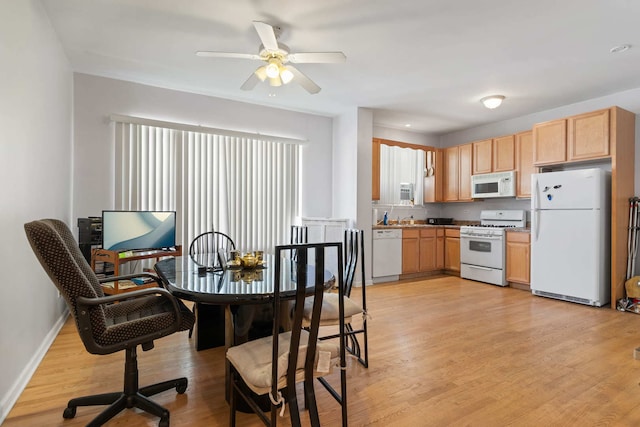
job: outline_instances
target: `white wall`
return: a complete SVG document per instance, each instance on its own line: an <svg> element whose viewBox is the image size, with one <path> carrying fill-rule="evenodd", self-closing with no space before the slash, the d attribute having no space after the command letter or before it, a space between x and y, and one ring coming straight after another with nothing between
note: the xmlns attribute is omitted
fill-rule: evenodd
<svg viewBox="0 0 640 427"><path fill-rule="evenodd" d="M25 236L23 224L32 220L47 217L62 219L71 225L71 140L72 75L65 55L39 1L1 1L0 6L0 68L0 179L3 184L0 230L3 240L0 250L3 278L0 288L0 408L0 424L4 419L41 359L65 318L65 304L34 256Z"/></svg>
<svg viewBox="0 0 640 427"><path fill-rule="evenodd" d="M200 95L82 74L74 74L74 126L75 140L74 165L75 183L73 217L100 216L102 209L114 208L114 158L113 127L107 118L112 114L120 114L173 122L273 135L308 140L303 149L302 206L302 216L327 217L332 216L332 145L333 129L332 118L277 109Z"/></svg>
<svg viewBox="0 0 640 427"><path fill-rule="evenodd" d="M332 187L333 199L333 209L332 216L336 218L346 218L356 222L357 212L357 204L358 184L357 180L358 168L358 112L355 107L353 110L336 117L334 121L333 171L333 183Z"/></svg>

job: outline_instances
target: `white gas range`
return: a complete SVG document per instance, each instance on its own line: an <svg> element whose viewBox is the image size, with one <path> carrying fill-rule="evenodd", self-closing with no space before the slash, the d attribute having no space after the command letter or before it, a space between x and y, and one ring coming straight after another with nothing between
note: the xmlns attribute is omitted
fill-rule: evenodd
<svg viewBox="0 0 640 427"><path fill-rule="evenodd" d="M505 232L507 228L526 227L526 212L522 210L487 210L481 212L481 225L461 226L460 231L460 245L461 277L464 278L503 286L507 285L505 273Z"/></svg>

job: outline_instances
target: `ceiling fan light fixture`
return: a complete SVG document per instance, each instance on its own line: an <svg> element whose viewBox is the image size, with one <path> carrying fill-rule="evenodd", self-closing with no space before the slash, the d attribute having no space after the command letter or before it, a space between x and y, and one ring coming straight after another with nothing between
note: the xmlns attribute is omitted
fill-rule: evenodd
<svg viewBox="0 0 640 427"><path fill-rule="evenodd" d="M273 87L277 87L282 85L282 81L280 77L278 76L274 77L270 77L269 80L269 85Z"/></svg>
<svg viewBox="0 0 640 427"><path fill-rule="evenodd" d="M267 77L266 66L262 66L258 68L254 73L258 79L263 82L265 81Z"/></svg>
<svg viewBox="0 0 640 427"><path fill-rule="evenodd" d="M287 84L293 80L294 76L294 75L290 70L283 66L280 72L280 77L282 80L282 84Z"/></svg>
<svg viewBox="0 0 640 427"><path fill-rule="evenodd" d="M494 109L500 106L503 101L506 97L502 95L492 95L482 98L481 101L486 108L490 109Z"/></svg>
<svg viewBox="0 0 640 427"><path fill-rule="evenodd" d="M280 64L278 60L274 58L274 59L269 60L268 66L267 64L266 67L266 76L272 79L278 77L280 74Z"/></svg>

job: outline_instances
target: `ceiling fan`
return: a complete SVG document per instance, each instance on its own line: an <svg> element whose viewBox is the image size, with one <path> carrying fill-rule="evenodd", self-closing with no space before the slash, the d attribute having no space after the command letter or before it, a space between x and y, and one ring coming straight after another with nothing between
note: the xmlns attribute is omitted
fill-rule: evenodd
<svg viewBox="0 0 640 427"><path fill-rule="evenodd" d="M342 63L346 61L346 57L343 52L322 52L290 53L289 48L277 40L281 29L260 21L252 21L262 43L257 54L232 53L224 52L200 51L196 52L197 56L206 57L229 58L258 60L265 61L264 65L260 66L255 72L251 74L241 87L242 90L251 90L260 82L268 81L271 86L280 86L294 80L310 93L315 94L322 89L308 77L290 63Z"/></svg>

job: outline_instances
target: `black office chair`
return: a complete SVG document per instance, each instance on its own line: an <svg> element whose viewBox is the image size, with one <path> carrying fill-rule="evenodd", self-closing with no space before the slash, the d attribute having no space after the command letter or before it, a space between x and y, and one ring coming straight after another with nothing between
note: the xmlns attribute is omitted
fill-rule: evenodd
<svg viewBox="0 0 640 427"><path fill-rule="evenodd" d="M338 360L342 372L346 365L344 347L332 342L318 342L318 333L323 297L326 285L324 272L329 256L336 256L336 262L342 258L341 243L319 243L315 244L275 246L273 310L274 316L272 335L229 348L226 355L231 365L230 423L234 427L237 400L239 396L250 406L266 425L276 427L278 408L288 403L292 426L300 426L301 422L296 393L296 383L304 382L305 405L309 410L311 426L320 426L314 388L314 378L329 374ZM282 316L288 316L288 310L281 310L282 304L288 303L291 297L286 295L286 286L291 281L295 282L295 301L290 331L281 332ZM270 416L265 414L249 392L245 392L245 385L254 393L260 396L268 393L271 401ZM311 321L306 329L302 326L304 314L305 299L309 296L307 286L313 287L313 305L311 311ZM295 250L298 256L292 275L289 268L283 266L290 250ZM342 264L338 262L339 268L335 281L341 283L343 279ZM343 426L347 423L346 410L343 410ZM313 266L308 265L313 258Z"/></svg>
<svg viewBox="0 0 640 427"><path fill-rule="evenodd" d="M161 288L150 288L108 296L104 295L100 282L86 261L66 224L56 219L44 219L24 224L28 240L37 258L65 300L74 319L83 344L89 353L103 355L125 350L124 391L87 396L71 399L63 413L63 418L74 418L78 406L110 405L87 425L100 426L125 409L136 407L159 417L159 427L169 427L169 411L151 400L148 397L174 387L179 394L185 393L188 381L184 377L140 388L138 384L137 347L141 345L143 352L152 349L154 340L192 327L194 320L192 313L166 290ZM159 280L156 276L146 274L130 275L109 278L121 280L137 277L149 277Z"/></svg>

